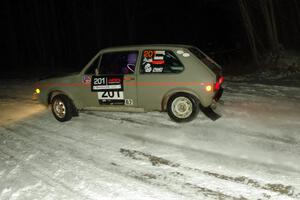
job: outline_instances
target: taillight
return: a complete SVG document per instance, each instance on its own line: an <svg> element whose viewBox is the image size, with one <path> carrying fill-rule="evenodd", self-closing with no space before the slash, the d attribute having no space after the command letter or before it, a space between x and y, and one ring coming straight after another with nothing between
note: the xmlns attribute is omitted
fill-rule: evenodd
<svg viewBox="0 0 300 200"><path fill-rule="evenodd" d="M214 88L215 90L219 90L221 86L221 85L224 81L224 76L221 76L217 82L216 83Z"/></svg>

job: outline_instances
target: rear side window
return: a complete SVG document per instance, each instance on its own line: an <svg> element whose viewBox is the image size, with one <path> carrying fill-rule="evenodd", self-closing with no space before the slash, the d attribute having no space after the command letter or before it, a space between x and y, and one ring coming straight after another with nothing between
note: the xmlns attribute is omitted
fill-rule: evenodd
<svg viewBox="0 0 300 200"><path fill-rule="evenodd" d="M127 74L132 74L135 72L135 68L137 60L138 52L136 51L127 51L125 52L116 52L106 53L102 55L99 71L100 74L108 74L112 75Z"/></svg>
<svg viewBox="0 0 300 200"><path fill-rule="evenodd" d="M140 73L144 74L165 73L179 73L183 71L184 70L184 66L172 51L156 50L144 50L143 53L140 71Z"/></svg>

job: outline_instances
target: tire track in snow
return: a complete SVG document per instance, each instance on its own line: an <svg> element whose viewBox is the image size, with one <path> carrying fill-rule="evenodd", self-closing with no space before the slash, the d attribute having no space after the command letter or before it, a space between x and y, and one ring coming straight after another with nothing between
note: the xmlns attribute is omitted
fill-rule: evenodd
<svg viewBox="0 0 300 200"><path fill-rule="evenodd" d="M134 167L130 168L122 166L123 170L116 169L115 173L116 172L121 175L125 177L129 177L136 180L140 181L142 180L136 177L138 177L137 174L144 174L148 172L139 172L138 170L134 170ZM48 136L44 136L47 138L54 141L62 143L65 143L63 146L66 148L70 143L68 142L66 143L64 142L66 141L57 140L58 138L63 140L68 139L72 139L70 138L65 138L57 134L53 134L57 137L55 138L50 137ZM188 191L188 193L180 192L180 190L176 190L171 187L165 187L166 189L171 191L180 195L187 196L189 197ZM98 159L97 160L94 156L92 164L94 167L99 166L103 163L100 163L96 161L98 160L106 160L102 158ZM73 149L74 153L77 157L76 159L79 159L84 160L85 155L80 155L81 153ZM8 130L14 133L18 131L17 130L11 129L9 128ZM151 184L157 186L162 186L162 184ZM27 139L33 141L32 138L26 137ZM42 130L46 131L42 128L38 128L37 130ZM100 148L98 144L94 147L99 148ZM111 172L110 169L105 169L109 172ZM42 148L44 149L48 147L43 146ZM26 132L26 126L25 129L22 130ZM92 143L87 143L87 145L90 145ZM89 163L89 161L85 161L83 162ZM51 148L49 148L47 149L51 151ZM112 163L109 161L107 161L107 163ZM33 127L35 127L35 125L30 126ZM78 142L78 140L75 140L75 142ZM69 149L69 151L72 151L72 149ZM106 170L102 168L101 168L101 170ZM233 197L229 199L235 199ZM39 143L39 141L35 141L38 143ZM149 182L141 181L147 183ZM211 196L212 196L212 194L208 195ZM227 195L223 195L221 196L225 196ZM86 156L89 157L89 156L90 155ZM209 189L206 190L209 191ZM207 194L204 195L207 196Z"/></svg>
<svg viewBox="0 0 300 200"><path fill-rule="evenodd" d="M194 187L194 189L198 188L198 190L201 190L201 187L194 185L186 183L188 184L186 185L184 186L188 187L187 185L191 185L189 187ZM216 178L225 177L225 175L218 175L218 177ZM41 131L44 130L45 132L45 129L41 127L39 130ZM91 143L87 143L86 145L91 145ZM137 174L137 172L132 172L133 174ZM64 140L66 138L59 138ZM99 149L99 145L95 145L98 147ZM148 174L146 172L143 174ZM26 129L26 124L24 124L25 126ZM54 139L52 138L50 137L50 139ZM36 125L31 126L33 127ZM76 140L77 142L79 141L77 140ZM12 131L14 131L13 129ZM56 133L55 135L57 135Z"/></svg>
<svg viewBox="0 0 300 200"><path fill-rule="evenodd" d="M273 142L276 141L282 143L290 144L295 145L299 145L299 141L297 141L294 139L287 138L283 138L278 136L271 136L263 134L263 132L253 131L250 132L245 130L239 130L239 132L235 132L235 130L231 127L226 127L226 129L230 129L231 133L240 135L241 134L244 136L248 137L264 139L264 140ZM104 118L110 120L119 121L123 121L144 126L149 126L153 127L153 123L150 122L145 120L131 118L117 117L116 115L112 114L98 114L91 112L82 112L85 114L99 117L100 118ZM158 123L159 127L177 129L181 127L177 125L170 125L162 123ZM200 124L194 123L190 124L194 127L198 126ZM184 123L183 126L184 128Z"/></svg>
<svg viewBox="0 0 300 200"><path fill-rule="evenodd" d="M83 111L83 113L87 115L91 115L94 116L111 120L122 122L128 122L134 124L148 126L153 126L153 122L140 119L138 120L133 119L129 117L119 117L115 115L111 114L106 114L108 113L102 114L98 114L93 112L87 111ZM157 122L154 122L160 126L160 127L169 128L175 129L179 127L179 126L175 124L173 125L166 124Z"/></svg>
<svg viewBox="0 0 300 200"><path fill-rule="evenodd" d="M147 161L153 165L153 166L157 166L166 165L172 167L181 169L179 173L184 173L185 170L197 172L203 174L214 177L224 180L246 185L264 190L267 190L271 192L277 193L291 197L299 198L300 197L300 193L296 194L294 191L294 187L289 185L287 186L282 184L272 183L262 184L258 181L244 176L234 177L216 173L211 172L202 170L195 168L187 167L177 163L168 160L161 157L155 156L140 151L134 150L124 149L120 148L120 153L127 157L129 157L135 160L140 160Z"/></svg>
<svg viewBox="0 0 300 200"><path fill-rule="evenodd" d="M155 139L138 135L127 133L114 133L110 132L110 135L114 134L116 138L121 136L120 135L131 138L135 140L145 141L148 142L156 144L172 146L175 148L188 149L186 150L197 151L201 152L204 154L208 154L212 156L223 157L228 157L228 159L233 160L245 162L249 164L256 164L264 166L267 168L271 167L276 169L285 170L287 169L292 172L300 173L300 170L294 168L289 166L283 166L278 164L264 163L263 163L259 161L251 161L240 158L230 156L225 154L221 154L214 152L200 149L191 147L188 147L180 145ZM118 117L117 116L116 118L114 114L109 115L109 119L105 116L91 114L93 115L89 115L98 119L100 117L104 119L116 121L120 121ZM139 126L149 126L153 127L153 124L145 123L146 124L136 123ZM253 135L249 135L244 131L242 131L246 137L255 138L257 138ZM281 140L277 142L282 142L283 144L288 143L286 144L290 145L288 141L278 139ZM89 124L90 127L97 129L97 126L94 126L94 124ZM234 134L240 134L235 132L234 132L233 128L230 132ZM271 139L264 139L267 141L271 141ZM48 130L44 128L43 128L39 130ZM134 119L131 120L134 121L138 121L139 119L138 120ZM78 142L82 142L82 140L77 140ZM287 147L288 150L292 147ZM57 134L54 131L53 134ZM88 143L92 145L94 144L90 143ZM260 137L258 136L258 138L262 138ZM174 126L177 128L179 127Z"/></svg>
<svg viewBox="0 0 300 200"><path fill-rule="evenodd" d="M127 175L136 179L149 184L158 186L159 187L163 187L176 193L178 193L178 190L183 190L185 191L180 193L188 196L192 199L199 199L208 198L221 199L240 200L247 200L247 198L243 197L244 196L238 197L228 195L216 190L214 190L194 184L187 182L183 182L169 176L161 175L157 175L150 173L141 173L136 171L132 171ZM169 185L170 182L172 182L172 186ZM201 197L197 195L202 195ZM176 187L173 185L177 185ZM188 194L185 193L190 193Z"/></svg>
<svg viewBox="0 0 300 200"><path fill-rule="evenodd" d="M220 153L210 151L196 148L192 147L188 147L174 143L171 143L160 140L147 137L145 137L138 135L134 135L126 133L122 134L132 138L136 140L140 140L142 142L147 142L159 145L166 145L170 146L174 148L187 150L191 152L195 152L207 155L216 158L223 160L230 160L230 162L239 163L243 163L249 165L259 165L259 166L264 168L265 169L274 168L272 169L285 170L289 169L288 170L295 173L300 173L300 170L295 169L287 166L282 166L277 164L263 163L258 161L248 160L243 158L239 158Z"/></svg>
<svg viewBox="0 0 300 200"><path fill-rule="evenodd" d="M131 174L136 174L140 173L136 170L133 170L133 168L127 168L123 166L123 170L121 170L117 169L116 172L121 175L125 177L129 177L133 179L137 180L137 178L136 177L138 176L134 176ZM57 138L54 138L46 136L48 139L54 140L57 142L64 142L56 139L58 138L63 140L68 139L72 139L68 137L66 138L64 138L64 137L57 134L58 133L53 132L56 137ZM175 190L171 188L167 187L167 189L171 191L180 195L183 195L185 196L188 195L181 192L178 192L181 190ZM93 160L94 160L92 164L97 164L101 165L102 164L96 161L102 159L103 161L103 158L98 159L94 158ZM31 127L35 127L37 130L44 131L46 130L43 128L39 128L34 125L29 126ZM99 145L96 145L92 144L96 147L94 148L100 148ZM77 155L78 155L81 153L77 152L73 152ZM77 140L74 140L76 142L81 143L83 143ZM85 143L83 144L91 145L91 143ZM70 143L66 143L67 144L62 146L66 146ZM14 132L16 131L14 130L9 130ZM105 169L109 171L111 170L109 169ZM24 127L28 126L28 124L26 125L23 123L26 126ZM156 184L154 185L159 186L161 185L156 185ZM140 181L140 179L139 178L138 181ZM106 162L109 163L109 162L110 161ZM85 156L80 156L83 157ZM102 167L101 169L103 170ZM87 162L86 160L85 162ZM24 132L24 129L23 130ZM52 135L52 132L51 133Z"/></svg>
<svg viewBox="0 0 300 200"><path fill-rule="evenodd" d="M280 165L281 164L264 163L266 162L255 161L242 158L240 158L229 156L225 154L221 154L214 152L209 151L191 147L184 146L163 141L164 140L159 140L147 137L144 137L140 135L136 135L128 133L122 133L122 135L125 135L134 139L135 140L139 140L142 142L146 142L160 145L165 146L171 146L178 149L184 149L189 151L196 152L214 157L218 160L224 160L226 163L228 159L230 162L234 162L237 165L243 163L243 165L248 166L255 166L256 169L258 165L260 170L262 167L265 171L269 171L270 169L284 171L288 170L290 172L299 174L300 172L299 170L292 167ZM241 179L241 181L248 182L246 181L252 182L246 177L234 177L238 180ZM268 186L269 187L277 188L276 184ZM221 175L218 177L225 177L227 176ZM226 157L225 161L224 157ZM101 117L104 118L105 120L105 117Z"/></svg>
<svg viewBox="0 0 300 200"><path fill-rule="evenodd" d="M99 168L99 166L103 165L103 161L107 161L106 163L110 163L111 162L106 160L106 159L102 157L100 159L96 159L94 156L92 159L86 159L86 157L90 157L90 155L82 155L83 151L83 150L79 152L76 148L68 148L69 143L65 143L64 141L60 141L49 137L47 138L56 142L57 142L63 143L64 145L60 144L52 143L52 145L57 146L52 148L47 146L41 145L40 144L40 140L37 140L32 137L25 137L27 136L17 134L17 129L15 130L12 128L4 128L8 131L18 137L21 137L37 149L41 151L50 152L54 150L52 149L59 149L64 148L64 152L69 154L76 163L85 163L82 165L88 165L83 169L89 169L93 171L93 177L95 177L104 171L109 174L113 174L113 173L109 167ZM128 171L120 170L116 171L114 171L119 177L119 175L127 179L131 177L133 180L137 180L134 177L128 176ZM66 181L62 182L70 188L73 188ZM173 192L181 195L183 194L177 191L171 191ZM12 149L10 150L14 152L13 154L17 154L18 152ZM137 189L131 189L131 191L135 191ZM23 129L22 129L23 132L27 130ZM51 175L50 173L48 177L52 176ZM101 160L101 162L100 162L96 160ZM43 168L42 165L41 168ZM37 135L39 134L34 134ZM55 156L58 157L60 156Z"/></svg>
<svg viewBox="0 0 300 200"><path fill-rule="evenodd" d="M245 180L242 182L246 182L245 181L250 180L250 181L247 182L250 182L252 180L249 179L245 177L244 178L243 180ZM118 120L120 118L112 118L112 117L111 115L108 119ZM236 180L241 179L244 177L238 177L236 178L234 179ZM225 175L219 175L218 178L223 177L225 177ZM228 180L228 179L232 180L234 178L230 179L229 177L226 177L228 178L223 180ZM106 116L105 116L101 116L99 117L106 118ZM280 183L278 187L281 187ZM147 124L142 124L145 125L149 125ZM265 187L264 189L266 189ZM156 141L155 142L156 144Z"/></svg>
<svg viewBox="0 0 300 200"><path fill-rule="evenodd" d="M213 197L218 196L223 197L227 197L231 199L240 199L229 195L226 195L220 192L214 192L213 190L188 183L182 183L184 184L179 184L185 187L189 187L192 191L194 193L204 192L204 196L211 196ZM140 180L137 174L147 174L147 172L140 172L133 167L128 169L117 172L122 174L121 175L128 177L128 176L135 179ZM162 184L158 184L160 185L154 184L155 185L160 186L164 185L166 189L178 194L186 196L189 196L190 191L185 193L184 192L180 192L177 190L171 187L165 186L168 184L164 183ZM49 148L44 146L36 145L34 146L38 146L40 150L41 149L47 149L51 151L51 148ZM79 156L81 152L75 152L73 153L81 158L84 158L84 156ZM27 141L32 143L33 139L32 137L30 138L26 138ZM92 163L93 165L98 164L102 164L95 161L98 159L93 158L95 159L93 159L95 163ZM169 181L177 183L174 179L167 178L168 180ZM15 134L16 130L11 129L10 131ZM41 141L36 141L37 144ZM83 161L88 163L90 161ZM27 131L23 129L22 131ZM65 146L67 145L63 145L61 146ZM68 150L71 151L71 150L72 149ZM102 167L101 170L103 170ZM26 136L21 136L24 137ZM53 138L48 138L51 139Z"/></svg>
<svg viewBox="0 0 300 200"><path fill-rule="evenodd" d="M85 156L79 154L81 153L77 151L75 149L68 148L69 143L65 143L64 141L60 141L56 139L50 138L52 137L48 137L46 138L52 140L55 142L51 144L57 148L52 148L47 146L45 146L50 144L42 145L40 144L41 140L37 140L32 137L27 137L22 134L22 135L18 134L17 129L15 130L12 128L4 128L8 131L16 136L25 140L35 148L43 152L52 152L58 149L64 148L64 153L69 154L76 163L75 165L82 162L89 164L89 168L87 165L86 169L90 169L93 170L94 175L96 174L96 170L100 171L99 173L103 172L103 169L99 168L97 168L93 162L85 160ZM61 182L72 190L72 186L65 181ZM58 179L51 178L54 175L46 172L48 178L49 177L55 181ZM11 149L12 153L8 155L14 155L14 154L18 155L18 152ZM89 199L89 198L82 195L82 194L79 196L84 197L80 199ZM34 169L39 168L43 168L43 166L38 167L38 166L32 168ZM61 157L59 155L57 156L53 155L53 156L57 157ZM25 129L21 130L26 133ZM23 157L21 156L20 155L19 160ZM75 189L73 193L77 193ZM70 152L74 152L71 155ZM61 181L57 181L58 184ZM60 142L56 144L55 145L56 142ZM39 134L35 134L33 135L37 135ZM109 171L106 172L110 173ZM0 149L1 151L1 146Z"/></svg>
<svg viewBox="0 0 300 200"><path fill-rule="evenodd" d="M19 165L23 165L23 170L28 173L30 174L37 179L42 181L43 182L59 191L63 188L64 194L67 194L71 196L75 199L90 199L75 191L69 187L61 181L53 178L48 174L41 170L37 167L31 164L25 160L23 156L19 156L17 152L7 148L3 148L2 144L1 146L0 144L0 152L10 157L10 159L11 159L15 160L18 164ZM82 198L77 198L80 197Z"/></svg>
<svg viewBox="0 0 300 200"><path fill-rule="evenodd" d="M133 135L129 133L122 133L122 134L137 140L150 142L158 144L172 146L176 148L180 148L194 151L198 151L207 154L220 157L221 156L226 157L231 160L241 161L251 164L257 164L265 167L266 168L272 167L273 168L283 170L288 170L292 172L300 173L300 169L280 164L279 163L275 164L262 162L260 161L248 160L241 158L234 157L227 154L222 154L206 150L190 147L180 146L176 144L170 143L163 141L147 137L146 139L145 137L138 135ZM272 146L274 146L274 142L278 142L279 145L283 145L288 150L292 148L294 149L295 147L299 148L299 143L290 139L286 139L281 137L274 136L266 136L266 138L262 132L262 136L259 132L248 131L251 133L247 135L247 131L243 130L237 132L233 129L229 127L225 127L229 129L231 134L239 135L243 134L242 135L248 138L258 139L262 139ZM108 119L106 115L101 116L103 115L93 113L92 116L99 117L105 119L117 121L121 118L115 116L114 114L109 115ZM134 124L138 124L144 126L149 126L153 127L153 124L149 123L139 123L140 119L131 119L131 121L133 121L138 122ZM178 126L173 127L177 129L180 127ZM158 123L160 124L158 125L162 124L164 123ZM159 128L163 128L165 127L161 127Z"/></svg>

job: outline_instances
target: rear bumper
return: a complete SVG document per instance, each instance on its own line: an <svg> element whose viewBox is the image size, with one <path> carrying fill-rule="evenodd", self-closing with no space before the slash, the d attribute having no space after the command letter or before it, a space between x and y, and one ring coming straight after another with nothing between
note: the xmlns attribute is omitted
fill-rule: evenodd
<svg viewBox="0 0 300 200"><path fill-rule="evenodd" d="M213 98L216 102L219 101L219 100L222 96L223 92L223 88L221 86L220 88L217 92Z"/></svg>

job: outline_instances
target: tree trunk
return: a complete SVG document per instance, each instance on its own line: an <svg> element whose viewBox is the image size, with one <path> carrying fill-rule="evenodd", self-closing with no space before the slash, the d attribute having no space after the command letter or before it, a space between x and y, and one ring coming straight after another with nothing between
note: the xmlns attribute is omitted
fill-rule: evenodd
<svg viewBox="0 0 300 200"><path fill-rule="evenodd" d="M264 18L264 19L266 26L267 35L269 40L269 44L272 51L273 52L277 54L279 53L279 47L278 34L275 17L274 14L274 9L273 0L260 0L260 4Z"/></svg>
<svg viewBox="0 0 300 200"><path fill-rule="evenodd" d="M246 0L239 0L239 4L241 13L245 27L246 31L250 46L253 58L254 61L256 65L259 65L258 51L256 43L256 39L255 38L253 25L248 12Z"/></svg>

